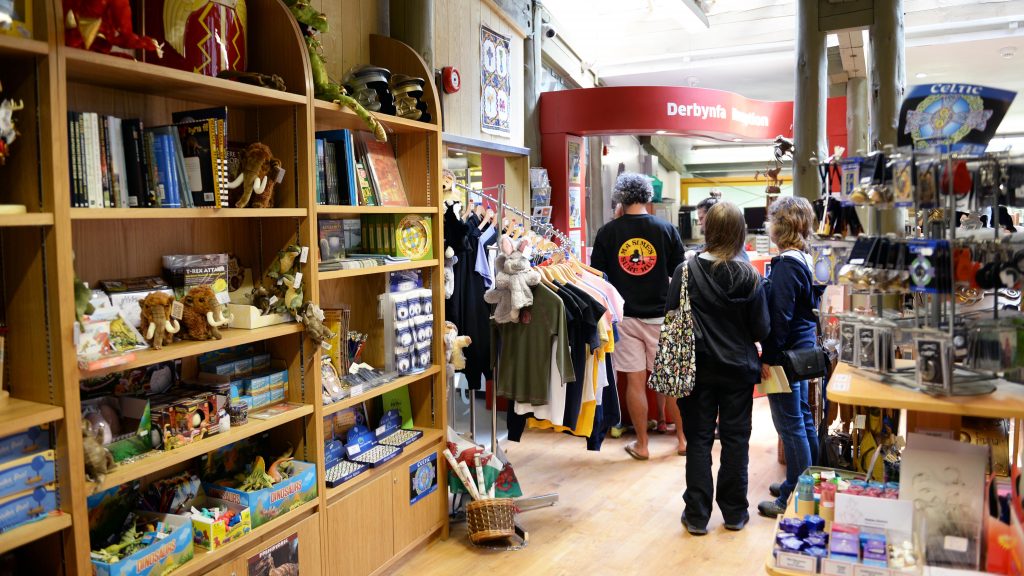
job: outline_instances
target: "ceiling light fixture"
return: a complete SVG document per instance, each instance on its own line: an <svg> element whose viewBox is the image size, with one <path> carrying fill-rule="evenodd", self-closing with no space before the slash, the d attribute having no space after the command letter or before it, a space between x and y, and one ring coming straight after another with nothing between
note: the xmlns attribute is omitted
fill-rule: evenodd
<svg viewBox="0 0 1024 576"><path fill-rule="evenodd" d="M923 79L927 77L928 75L929 74L922 72L918 72L920 73L915 74L915 78L919 79Z"/></svg>
<svg viewBox="0 0 1024 576"><path fill-rule="evenodd" d="M744 140L741 138L733 138L732 141L735 142L741 142Z"/></svg>
<svg viewBox="0 0 1024 576"><path fill-rule="evenodd" d="M665 130L657 130L655 133L655 134L660 135L666 134L667 131Z"/></svg>

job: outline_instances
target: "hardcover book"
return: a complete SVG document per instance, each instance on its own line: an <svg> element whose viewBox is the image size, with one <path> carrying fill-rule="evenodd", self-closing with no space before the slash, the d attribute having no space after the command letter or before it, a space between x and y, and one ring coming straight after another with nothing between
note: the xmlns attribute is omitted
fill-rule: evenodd
<svg viewBox="0 0 1024 576"><path fill-rule="evenodd" d="M205 120L184 121L177 124L179 139L182 149L185 172L188 174L188 181L193 204L198 207L220 207L219 182L219 168L217 154L216 120L208 119Z"/></svg>
<svg viewBox="0 0 1024 576"><path fill-rule="evenodd" d="M369 132L359 132L360 140L365 150L367 168L379 199L381 206L409 206L396 156L390 144L378 142Z"/></svg>

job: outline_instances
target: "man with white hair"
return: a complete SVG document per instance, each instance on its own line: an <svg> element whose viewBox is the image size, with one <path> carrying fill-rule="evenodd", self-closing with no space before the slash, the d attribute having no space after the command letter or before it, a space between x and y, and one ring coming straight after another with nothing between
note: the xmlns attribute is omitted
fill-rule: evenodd
<svg viewBox="0 0 1024 576"><path fill-rule="evenodd" d="M647 213L646 206L652 199L653 189L648 178L640 174L624 172L618 176L614 192L621 201L623 212L621 216L607 223L597 232L590 265L607 274L610 282L625 299L624 317L619 326L619 340L616 344L614 358L616 369L627 374L626 405L638 439L624 448L635 460L649 459L647 423L648 405L646 395L647 372L652 370L660 334L671 276L684 257L684 247L678 232L674 226ZM668 415L676 425L677 454L686 455L686 443L678 407L674 402L668 402Z"/></svg>

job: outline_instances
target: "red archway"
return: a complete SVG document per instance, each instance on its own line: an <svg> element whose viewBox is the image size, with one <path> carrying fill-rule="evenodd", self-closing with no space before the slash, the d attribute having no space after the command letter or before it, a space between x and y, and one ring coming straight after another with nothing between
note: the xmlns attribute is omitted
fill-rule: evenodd
<svg viewBox="0 0 1024 576"><path fill-rule="evenodd" d="M702 138L726 142L741 141L770 143L778 135L792 137L793 103L753 100L731 92L699 88L658 86L592 88L541 93L540 102L540 124L543 167L547 169L552 188L552 224L581 241L581 252L586 239L585 172L582 168L573 169L574 162L585 167L585 151L581 137L592 135L630 134L635 135L663 134ZM830 146L846 144L846 98L829 98L827 112L827 135ZM570 188L578 188L578 194L570 194ZM580 217L569 219L577 210Z"/></svg>

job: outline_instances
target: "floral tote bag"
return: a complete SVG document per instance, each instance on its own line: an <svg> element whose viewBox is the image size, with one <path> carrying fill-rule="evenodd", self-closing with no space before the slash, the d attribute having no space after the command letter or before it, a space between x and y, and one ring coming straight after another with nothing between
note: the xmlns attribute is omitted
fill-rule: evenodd
<svg viewBox="0 0 1024 576"><path fill-rule="evenodd" d="M688 291L689 264L685 264L681 273L680 303L679 308L668 313L661 328L658 348L648 386L655 391L676 398L688 396L695 385L695 340L694 321Z"/></svg>

